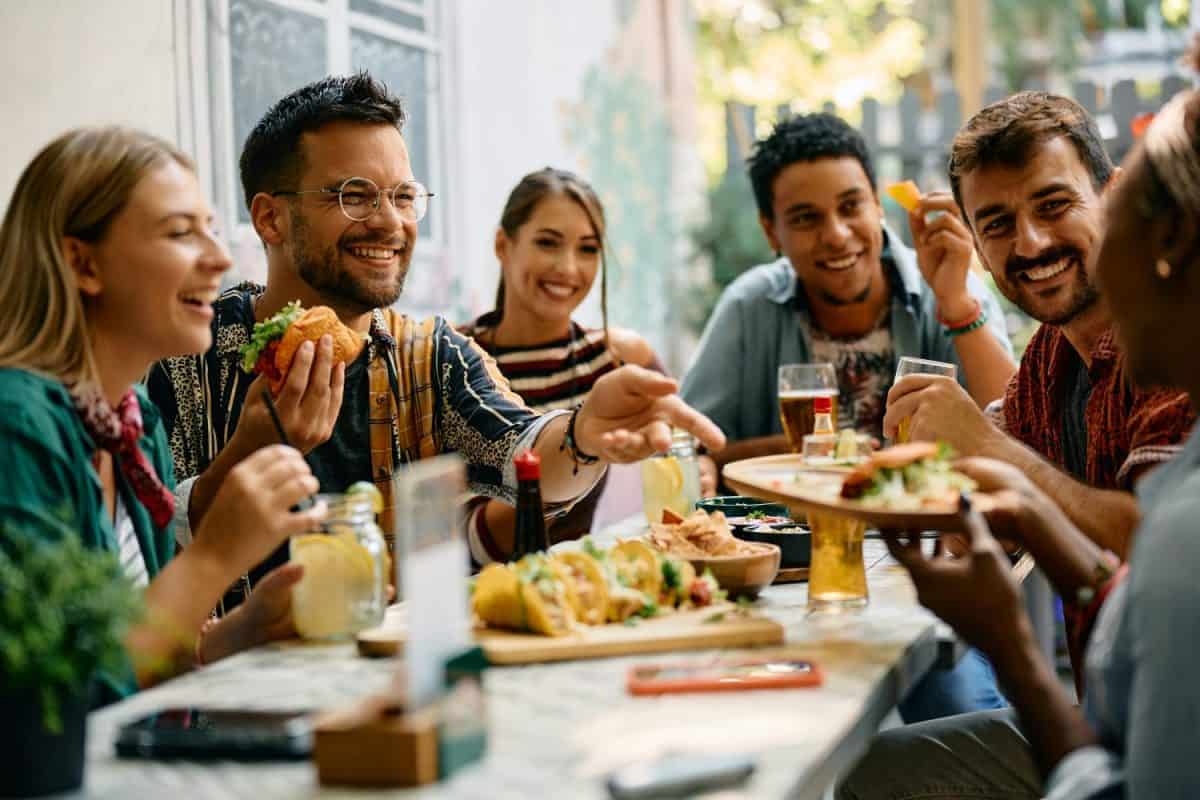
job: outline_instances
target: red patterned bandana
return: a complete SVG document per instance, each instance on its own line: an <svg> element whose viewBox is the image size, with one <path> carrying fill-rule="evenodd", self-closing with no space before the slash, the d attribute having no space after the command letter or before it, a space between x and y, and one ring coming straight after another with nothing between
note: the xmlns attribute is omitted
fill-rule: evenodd
<svg viewBox="0 0 1200 800"><path fill-rule="evenodd" d="M98 391L72 391L76 408L86 429L100 448L111 453L121 472L132 488L137 498L148 511L155 526L164 529L171 521L174 515L175 499L158 478L153 466L138 446L138 441L144 432L140 407L133 389L125 394L115 411Z"/></svg>

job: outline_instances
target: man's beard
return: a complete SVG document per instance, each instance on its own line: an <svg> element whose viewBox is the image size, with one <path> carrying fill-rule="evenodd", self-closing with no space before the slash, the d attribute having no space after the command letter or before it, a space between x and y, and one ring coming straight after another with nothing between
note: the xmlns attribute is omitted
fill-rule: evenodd
<svg viewBox="0 0 1200 800"><path fill-rule="evenodd" d="M343 263L343 248L360 244L366 246L380 243L367 241L341 242L322 251L310 244L309 227L298 214L292 214L292 225L294 241L294 259L299 276L316 291L356 307L363 312L392 305L400 297L408 270L411 247L400 254L399 265L394 282L385 285L369 284L356 278Z"/></svg>
<svg viewBox="0 0 1200 800"><path fill-rule="evenodd" d="M1039 322L1054 326L1066 325L1094 306L1099 299L1099 290L1091 281L1086 268L1083 254L1076 247L1064 246L1047 250L1033 258L1010 257L1006 266L1006 274L1016 296L1008 298L1028 315ZM1076 280L1071 288L1072 292L1069 304L1063 311L1053 314L1040 313L1031 302L1021 302L1024 296L1031 293L1031 286L1022 281L1020 273L1036 267L1050 265L1065 259L1072 259L1076 266Z"/></svg>
<svg viewBox="0 0 1200 800"><path fill-rule="evenodd" d="M873 277L868 282L867 286L858 294L850 298L843 298L822 290L820 293L824 301L831 306L845 307L865 303L870 296L871 291L873 287Z"/></svg>

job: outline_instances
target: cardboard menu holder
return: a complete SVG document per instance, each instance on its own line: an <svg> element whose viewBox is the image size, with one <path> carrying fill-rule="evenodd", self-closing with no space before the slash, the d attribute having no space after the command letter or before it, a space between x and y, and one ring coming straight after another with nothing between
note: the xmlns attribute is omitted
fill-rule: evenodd
<svg viewBox="0 0 1200 800"><path fill-rule="evenodd" d="M437 782L439 769L437 717L432 708L406 713L401 702L389 695L372 695L353 707L328 712L318 717L314 724L314 758L320 782L326 784L379 787L411 787Z"/></svg>

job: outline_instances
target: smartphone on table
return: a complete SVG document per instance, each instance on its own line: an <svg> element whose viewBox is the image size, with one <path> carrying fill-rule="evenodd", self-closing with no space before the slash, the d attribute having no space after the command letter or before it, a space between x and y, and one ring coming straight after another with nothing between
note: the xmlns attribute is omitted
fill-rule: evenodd
<svg viewBox="0 0 1200 800"><path fill-rule="evenodd" d="M606 783L610 796L616 800L650 800L654 798L675 797L691 798L699 793L737 785L748 779L755 769L754 761L747 756L736 754L671 754L649 763L632 765L613 772L607 778Z"/></svg>
<svg viewBox="0 0 1200 800"><path fill-rule="evenodd" d="M822 674L815 662L799 659L760 659L717 660L638 665L631 667L627 679L627 690L634 695L657 695L671 693L708 692L811 687L820 686L824 680Z"/></svg>
<svg viewBox="0 0 1200 800"><path fill-rule="evenodd" d="M115 742L116 753L122 757L243 760L248 761L306 759L312 752L312 734L310 712L286 711L224 710L180 707L164 709L122 726Z"/></svg>

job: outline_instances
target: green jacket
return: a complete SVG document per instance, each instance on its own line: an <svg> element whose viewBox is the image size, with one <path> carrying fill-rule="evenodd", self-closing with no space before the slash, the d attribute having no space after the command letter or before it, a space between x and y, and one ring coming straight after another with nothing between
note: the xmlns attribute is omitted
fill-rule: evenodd
<svg viewBox="0 0 1200 800"><path fill-rule="evenodd" d="M75 410L72 400L62 383L21 370L0 367L0 461L3 477L0 481L0 533L15 529L52 537L67 529L76 531L86 546L118 553L118 543L104 506L101 482L91 463L96 447ZM125 508L137 534L149 577L153 578L176 553L172 527L157 528L117 468L116 481ZM174 473L169 447L158 411L139 385L136 389L146 431L139 443L166 487L174 488ZM101 675L105 700L137 691L131 668L123 675Z"/></svg>

